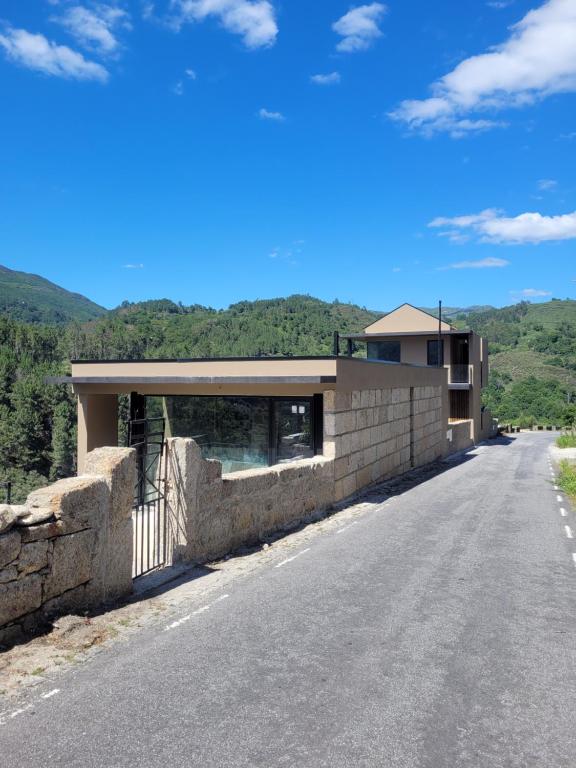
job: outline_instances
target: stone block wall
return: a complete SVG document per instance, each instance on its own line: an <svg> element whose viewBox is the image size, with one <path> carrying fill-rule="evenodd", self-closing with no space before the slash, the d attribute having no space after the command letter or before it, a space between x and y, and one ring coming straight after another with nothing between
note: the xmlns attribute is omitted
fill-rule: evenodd
<svg viewBox="0 0 576 768"><path fill-rule="evenodd" d="M198 445L191 439L176 438L168 440L168 491L169 535L171 560L203 562L219 557L244 545L253 544L267 535L321 513L334 502L333 461L322 456L273 467L222 475L222 464L217 460L203 460Z"/></svg>
<svg viewBox="0 0 576 768"><path fill-rule="evenodd" d="M0 506L0 642L8 640L61 612L86 609L131 591L132 535L131 511L133 489L136 481L134 449L100 448L87 456L84 476L62 480L33 492L22 506Z"/></svg>
<svg viewBox="0 0 576 768"><path fill-rule="evenodd" d="M335 499L340 500L371 484L394 476L439 458L446 453L446 429L443 410L441 386L416 386L369 389L348 392L340 391L328 391L324 393L324 455L334 458Z"/></svg>

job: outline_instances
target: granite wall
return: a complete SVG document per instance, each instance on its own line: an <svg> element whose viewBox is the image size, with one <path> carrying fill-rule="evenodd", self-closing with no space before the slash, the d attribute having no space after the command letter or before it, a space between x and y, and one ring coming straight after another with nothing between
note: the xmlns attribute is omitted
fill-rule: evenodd
<svg viewBox="0 0 576 768"><path fill-rule="evenodd" d="M135 459L133 449L99 448L87 456L84 475L60 481L29 494L25 504L20 506L0 505L0 640L5 642L63 612L86 609L131 592L132 536L132 501L135 482Z"/></svg>

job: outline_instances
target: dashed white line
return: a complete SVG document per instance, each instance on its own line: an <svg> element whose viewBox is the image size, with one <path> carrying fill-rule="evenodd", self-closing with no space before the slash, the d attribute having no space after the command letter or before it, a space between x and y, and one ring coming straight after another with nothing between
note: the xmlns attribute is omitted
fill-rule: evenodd
<svg viewBox="0 0 576 768"><path fill-rule="evenodd" d="M288 558L281 562L276 565L275 568L278 568L283 566L299 557L301 555L311 550L309 549L311 548L306 548L295 555L289 558Z"/></svg>
<svg viewBox="0 0 576 768"><path fill-rule="evenodd" d="M336 533L339 534L340 534L346 531L352 527L353 526L357 524L357 521L355 521L344 527L342 528L337 530Z"/></svg>
<svg viewBox="0 0 576 768"><path fill-rule="evenodd" d="M572 557L575 565L576 565L576 553L572 553Z"/></svg>
<svg viewBox="0 0 576 768"><path fill-rule="evenodd" d="M228 593L219 597L209 604L204 606L181 618L171 623L170 625L166 626L164 631L168 631L177 628L191 619L195 616L205 612L209 610L212 606L221 601L229 597Z"/></svg>
<svg viewBox="0 0 576 768"><path fill-rule="evenodd" d="M555 485L554 486L554 490L557 491L559 490L559 486Z"/></svg>
<svg viewBox="0 0 576 768"><path fill-rule="evenodd" d="M7 720L11 720L28 711L34 709L34 701L24 706L9 713L7 712L0 712L0 726L3 726L7 724ZM54 689L41 695L39 699L48 699L54 696L60 692L60 689Z"/></svg>
<svg viewBox="0 0 576 768"><path fill-rule="evenodd" d="M563 501L562 496L561 496L558 494L556 498L557 502L561 502Z"/></svg>
<svg viewBox="0 0 576 768"><path fill-rule="evenodd" d="M565 526L565 530L567 538L572 539L573 539L573 534L571 529L570 526L566 525Z"/></svg>
<svg viewBox="0 0 576 768"><path fill-rule="evenodd" d="M561 516L565 517L567 516L567 512L565 508L561 507L560 510L560 512Z"/></svg>
<svg viewBox="0 0 576 768"><path fill-rule="evenodd" d="M60 692L60 691L61 690L56 688L46 693L41 695L42 700L43 699L48 699L56 695Z"/></svg>

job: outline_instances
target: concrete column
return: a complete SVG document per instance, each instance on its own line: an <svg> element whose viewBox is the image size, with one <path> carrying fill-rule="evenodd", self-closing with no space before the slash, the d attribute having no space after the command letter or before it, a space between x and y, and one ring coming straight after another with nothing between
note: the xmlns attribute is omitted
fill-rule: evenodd
<svg viewBox="0 0 576 768"><path fill-rule="evenodd" d="M78 401L77 464L79 476L84 473L86 455L95 448L106 447L116 447L118 443L118 399L116 394L78 394Z"/></svg>

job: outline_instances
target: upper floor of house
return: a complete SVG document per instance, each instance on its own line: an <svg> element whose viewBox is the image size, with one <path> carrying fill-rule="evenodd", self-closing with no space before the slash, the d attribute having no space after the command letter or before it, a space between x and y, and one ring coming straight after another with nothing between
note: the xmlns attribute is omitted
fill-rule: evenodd
<svg viewBox="0 0 576 768"><path fill-rule="evenodd" d="M474 387L483 388L488 382L488 353L487 342L472 331L459 329L418 308L406 303L391 312L365 328L363 334L356 334L350 337L351 341L361 341L366 343L368 359L428 366L442 366L448 369L448 382L450 389L466 389Z"/></svg>

